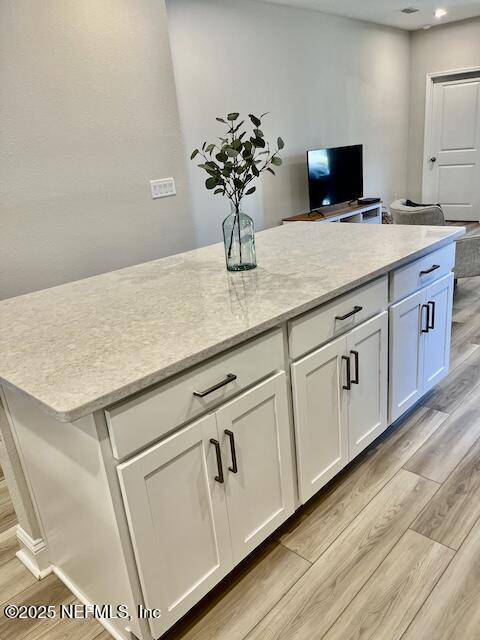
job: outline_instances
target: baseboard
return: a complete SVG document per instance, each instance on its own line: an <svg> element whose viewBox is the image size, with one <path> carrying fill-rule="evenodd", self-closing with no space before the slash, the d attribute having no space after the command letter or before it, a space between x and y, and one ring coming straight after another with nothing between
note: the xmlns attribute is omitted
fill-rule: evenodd
<svg viewBox="0 0 480 640"><path fill-rule="evenodd" d="M49 560L47 547L43 539L34 539L19 525L17 525L16 532L17 539L20 545L20 549L16 554L17 557L24 565L39 581L51 573L53 569Z"/></svg>
<svg viewBox="0 0 480 640"><path fill-rule="evenodd" d="M33 540L18 524L16 530L16 535L21 547L16 556L22 563L39 581L53 572L65 585L82 604L87 605L92 604L68 577L64 574L62 570L50 564L47 553L47 548L45 542L41 539ZM126 629L123 635L112 625L108 619L96 619L116 640L133 640L137 637Z"/></svg>
<svg viewBox="0 0 480 640"><path fill-rule="evenodd" d="M91 605L93 604L76 586L61 569L57 567L53 567L53 572L59 579L74 595L83 605ZM96 618L97 622L102 625L111 636L117 640L136 640L136 636L125 628L125 634L120 633L117 628L114 627L108 619Z"/></svg>

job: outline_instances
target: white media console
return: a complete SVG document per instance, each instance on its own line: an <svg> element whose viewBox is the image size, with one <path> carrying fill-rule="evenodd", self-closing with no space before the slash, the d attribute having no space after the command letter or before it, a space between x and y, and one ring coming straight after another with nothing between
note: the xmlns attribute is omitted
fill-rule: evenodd
<svg viewBox="0 0 480 640"><path fill-rule="evenodd" d="M382 201L374 204L366 205L357 204L352 206L347 206L343 205L313 212L296 215L288 218L283 219L283 224L295 222L339 222L358 223L381 224L382 220Z"/></svg>

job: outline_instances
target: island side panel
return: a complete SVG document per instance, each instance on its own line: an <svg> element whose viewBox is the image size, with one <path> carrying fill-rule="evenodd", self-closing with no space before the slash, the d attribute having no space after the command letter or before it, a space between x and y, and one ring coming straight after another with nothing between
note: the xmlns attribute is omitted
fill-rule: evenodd
<svg viewBox="0 0 480 640"><path fill-rule="evenodd" d="M41 579L51 572L51 568L45 543L44 538L34 506L10 425L9 419L10 417L6 410L6 400L0 386L0 462L17 518L17 537L20 544L20 549L16 554L21 560L37 578Z"/></svg>
<svg viewBox="0 0 480 640"><path fill-rule="evenodd" d="M94 419L92 414L73 423L60 423L42 411L24 395L4 388L6 403L18 452L30 487L48 549L49 559L55 573L82 601L95 604L127 605L133 617L131 622L124 620L101 620L105 627L118 638L132 640L126 626L140 638L147 638L141 632L135 615L136 609L117 525L102 454Z"/></svg>

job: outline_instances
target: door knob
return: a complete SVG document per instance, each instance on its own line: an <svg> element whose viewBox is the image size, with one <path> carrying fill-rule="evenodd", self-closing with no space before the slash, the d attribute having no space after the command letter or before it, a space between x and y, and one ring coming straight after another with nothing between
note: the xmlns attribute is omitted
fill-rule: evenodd
<svg viewBox="0 0 480 640"><path fill-rule="evenodd" d="M431 157L430 160L430 162L435 163L437 160L437 158L435 157Z"/></svg>

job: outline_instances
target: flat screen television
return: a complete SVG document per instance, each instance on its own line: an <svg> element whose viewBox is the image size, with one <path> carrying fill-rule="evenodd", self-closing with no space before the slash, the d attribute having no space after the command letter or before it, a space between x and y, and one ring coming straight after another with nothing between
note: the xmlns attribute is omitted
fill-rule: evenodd
<svg viewBox="0 0 480 640"><path fill-rule="evenodd" d="M363 145L356 145L334 148L313 150L307 151L307 158L309 183L310 211L324 207L351 201L363 197Z"/></svg>

